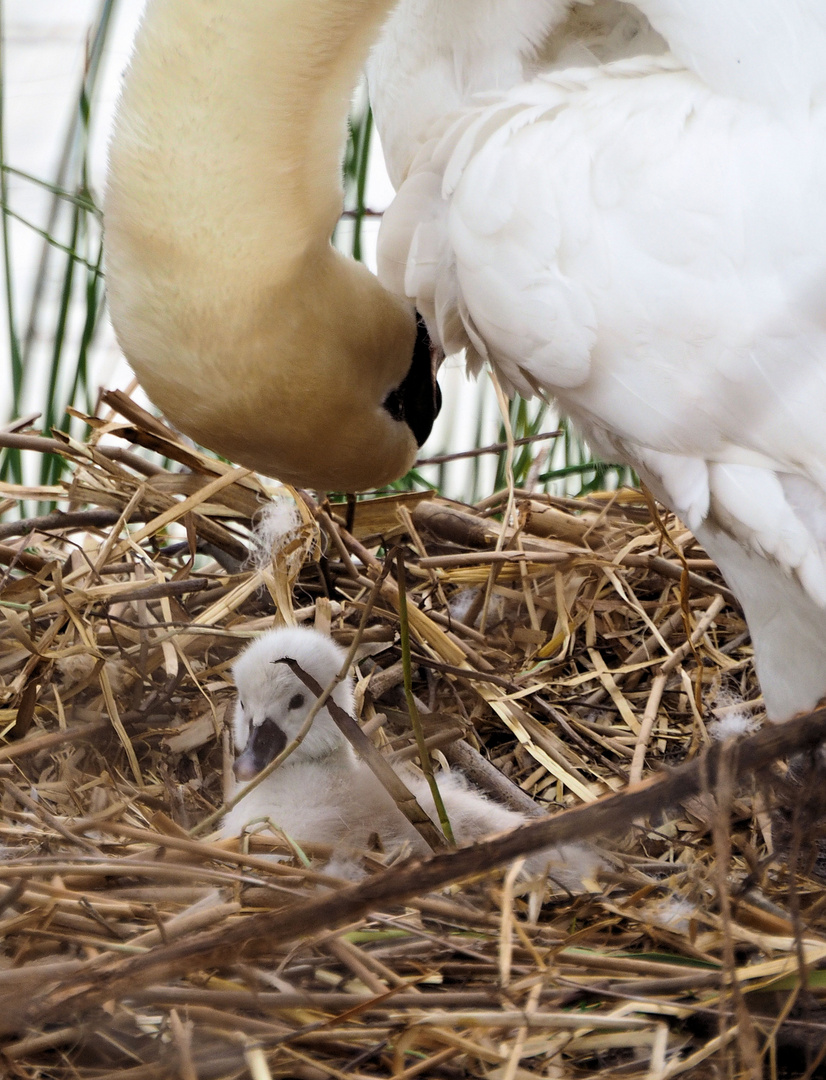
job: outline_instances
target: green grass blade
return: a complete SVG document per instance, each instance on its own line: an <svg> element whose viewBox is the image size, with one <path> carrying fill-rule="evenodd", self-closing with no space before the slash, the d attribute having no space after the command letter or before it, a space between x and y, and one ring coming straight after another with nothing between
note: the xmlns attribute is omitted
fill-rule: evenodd
<svg viewBox="0 0 826 1080"><path fill-rule="evenodd" d="M5 83L6 79L5 50L5 8L0 0L0 167L0 202L2 209L2 239L5 288L5 301L7 313L9 348L9 360L12 390L11 416L19 415L23 383L23 359L16 327L15 310L14 280L11 253L10 230L10 220L8 212L8 183L5 168L6 157L5 118ZM22 465L19 451L6 450L0 461L0 479L11 477L15 483L22 480Z"/></svg>

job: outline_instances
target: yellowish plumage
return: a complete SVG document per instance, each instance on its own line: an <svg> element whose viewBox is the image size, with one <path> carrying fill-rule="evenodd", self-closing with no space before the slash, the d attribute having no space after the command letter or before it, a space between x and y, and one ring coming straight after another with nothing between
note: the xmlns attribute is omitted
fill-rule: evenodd
<svg viewBox="0 0 826 1080"><path fill-rule="evenodd" d="M410 304L387 293L366 269L334 251L328 242L343 203L340 166L350 94L388 0L186 0L150 0L138 33L113 135L105 210L108 286L112 320L125 354L152 400L188 435L235 460L285 481L322 488L355 490L392 480L411 465L417 447L408 427L390 418L381 403L406 375L413 351L415 322Z"/></svg>

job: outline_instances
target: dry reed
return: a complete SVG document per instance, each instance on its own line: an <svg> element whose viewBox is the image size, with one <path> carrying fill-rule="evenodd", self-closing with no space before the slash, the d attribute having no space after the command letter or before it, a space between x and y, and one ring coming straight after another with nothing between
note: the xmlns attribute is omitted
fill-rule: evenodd
<svg viewBox="0 0 826 1080"><path fill-rule="evenodd" d="M816 1075L826 1036L820 1001L826 982L826 917L816 857L821 787L782 756L824 738L822 715L754 736L731 752L714 741L720 716L762 716L744 621L713 565L679 522L632 490L577 501L503 492L469 508L423 493L346 505L265 487L257 477L204 456L122 395L112 394L85 443L18 432L0 434L0 444L62 455L73 465L69 484L44 490L0 486L0 513L27 499L59 499L65 510L0 524L0 779L3 802L0 874L0 1021L4 1075L95 1078L350 1077L683 1077ZM501 800L543 818L509 837L414 864L365 851L365 879L353 886L326 877L324 848L300 852L273 832L253 837L243 852L200 828L219 807L231 756L225 718L233 693L228 667L246 640L282 621L309 621L357 650L359 721L389 761L416 755L402 686L397 560L404 568L415 689L426 743ZM550 840L589 839L603 847L605 865L586 892L519 896L507 861ZM273 497L299 509L301 521L265 560L249 563L253 523ZM134 447L160 451L172 465L151 465Z"/></svg>

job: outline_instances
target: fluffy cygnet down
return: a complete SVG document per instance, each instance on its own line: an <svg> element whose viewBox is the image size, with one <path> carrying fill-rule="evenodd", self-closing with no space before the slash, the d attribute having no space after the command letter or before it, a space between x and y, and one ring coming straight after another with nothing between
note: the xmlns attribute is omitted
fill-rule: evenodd
<svg viewBox="0 0 826 1080"><path fill-rule="evenodd" d="M386 853L405 848L414 854L428 854L428 847L365 762L361 761L326 709L321 709L299 747L273 773L226 814L222 827L224 836L235 836L250 823L268 819L298 844L317 842L355 850L369 848L377 839ZM261 636L247 648L232 668L238 693L233 725L236 753L236 791L251 779L296 737L315 698L281 659L288 656L325 688L343 665L345 654L335 643L315 630L295 627L275 630ZM456 840L460 845L523 825L530 819L485 797L456 772L439 773L437 781ZM549 872L553 880L568 888L582 889L582 881L592 876L600 861L595 854L576 844L541 852L527 860L526 870L531 876ZM428 815L436 822L438 817L426 779L405 767L398 772ZM352 680L348 678L336 687L332 697L341 708L353 714Z"/></svg>

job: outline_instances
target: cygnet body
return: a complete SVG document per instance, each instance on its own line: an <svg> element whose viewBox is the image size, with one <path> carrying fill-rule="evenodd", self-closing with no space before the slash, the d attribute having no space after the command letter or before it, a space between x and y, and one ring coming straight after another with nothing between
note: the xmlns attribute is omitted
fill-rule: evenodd
<svg viewBox="0 0 826 1080"><path fill-rule="evenodd" d="M335 723L326 707L317 714L301 744L261 783L225 815L222 832L232 837L252 822L268 820L299 844L322 843L354 850L368 848L376 843L389 853L404 848L415 854L428 854L427 845L365 762L361 761ZM238 695L234 718L236 792L297 736L315 699L282 658L290 658L325 688L341 668L346 655L336 644L313 629L285 627L262 635L240 656L233 669ZM457 843L463 844L526 824L528 817L492 801L470 786L460 773L448 772L438 775L438 785ZM577 882L591 873L597 861L577 847L534 855L528 862L529 873L547 870L549 863L566 865L556 877ZM399 773L427 814L437 822L435 806L426 780L407 767ZM353 685L349 676L336 687L331 698L346 712L353 713Z"/></svg>

